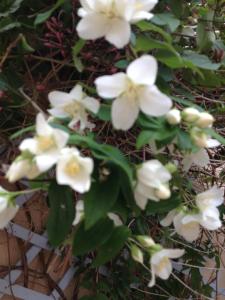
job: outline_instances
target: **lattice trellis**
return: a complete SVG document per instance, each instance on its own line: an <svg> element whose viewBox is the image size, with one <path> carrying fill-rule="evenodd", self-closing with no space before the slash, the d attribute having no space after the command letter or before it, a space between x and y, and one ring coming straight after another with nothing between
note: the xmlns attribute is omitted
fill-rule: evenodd
<svg viewBox="0 0 225 300"><path fill-rule="evenodd" d="M22 286L16 283L17 279L19 278L23 271L20 269L14 269L9 272L5 277L0 279L0 299L2 299L4 295L12 295L16 298L27 300L57 300L62 299L57 289L53 289L49 295L46 295L28 288ZM27 251L25 255L28 266L39 254L43 250L47 250L51 251L53 250L49 245L46 232L44 234L40 235L14 223L10 223L6 229L9 234L14 236L28 243L32 246ZM67 288L74 277L77 269L75 266L71 266L66 272L58 283L57 286L63 291ZM21 207L25 202L29 201L28 197L21 196L16 199L17 204ZM22 261L21 260L16 263L18 267L22 265ZM60 254L57 250L54 252Z"/></svg>

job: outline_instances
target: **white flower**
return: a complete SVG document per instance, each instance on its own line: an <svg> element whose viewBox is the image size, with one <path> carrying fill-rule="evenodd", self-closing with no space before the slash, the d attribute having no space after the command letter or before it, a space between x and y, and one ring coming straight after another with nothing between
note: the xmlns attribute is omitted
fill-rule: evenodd
<svg viewBox="0 0 225 300"><path fill-rule="evenodd" d="M135 199L137 204L141 209L145 209L148 199L155 201L159 201L161 199L166 199L170 197L170 191L168 185L169 180L171 180L171 175L167 169L157 160L149 160L151 161L144 162L141 167L137 171L137 184L135 190Z"/></svg>
<svg viewBox="0 0 225 300"><path fill-rule="evenodd" d="M166 115L167 122L172 125L175 125L180 123L181 121L181 114L179 110L175 108L173 109L171 109Z"/></svg>
<svg viewBox="0 0 225 300"><path fill-rule="evenodd" d="M193 123L195 122L199 119L200 113L196 108L190 107L189 108L185 108L182 113L182 116L183 120L189 123Z"/></svg>
<svg viewBox="0 0 225 300"><path fill-rule="evenodd" d="M108 99L116 98L112 105L112 120L113 126L117 129L127 130L131 128L135 122L138 116L140 110L144 113L151 116L155 116L155 117L164 115L168 112L172 105L171 99L160 91L155 84L157 73L157 62L155 58L149 55L144 55L132 62L128 67L126 74L121 72L110 76L104 76L97 78L95 82L98 94L102 97Z"/></svg>
<svg viewBox="0 0 225 300"><path fill-rule="evenodd" d="M200 229L201 215L197 214L189 214L184 211L178 211L175 209L171 211L167 214L167 216L162 220L161 220L160 224L165 227L169 226L173 223L176 232L186 240L189 242L191 242L197 239L199 235L200 231Z"/></svg>
<svg viewBox="0 0 225 300"><path fill-rule="evenodd" d="M0 194L0 229L3 229L9 222L11 220L14 218L19 208L16 204L16 206L14 206L10 203L9 196ZM0 193L7 193L7 191L1 187L0 188Z"/></svg>
<svg viewBox="0 0 225 300"><path fill-rule="evenodd" d="M15 182L20 179L24 177L28 178L29 179L33 179L40 175L41 173L38 168L34 158L31 155L27 154L29 155L22 154L24 155L19 156L10 166L6 174L6 178L10 181L8 182Z"/></svg>
<svg viewBox="0 0 225 300"><path fill-rule="evenodd" d="M74 148L64 148L61 152L57 165L56 170L56 177L58 184L64 185L68 185L74 190L80 193L86 192L90 189L91 183L91 175L94 167L92 159L87 157L82 157L78 149Z"/></svg>
<svg viewBox="0 0 225 300"><path fill-rule="evenodd" d="M155 277L157 276L164 280L167 280L172 272L172 264L170 258L177 258L181 257L184 253L184 250L178 249L163 249L158 251L151 256L150 262L152 274L152 278L148 286L151 287L155 285Z"/></svg>
<svg viewBox="0 0 225 300"><path fill-rule="evenodd" d="M94 98L88 97L83 91L81 85L77 85L68 93L57 91L50 92L48 96L51 104L53 108L48 110L51 115L58 118L65 118L70 117L72 120L68 126L73 129L75 125L79 124L80 131L90 127L90 122L88 122L88 115L87 110L95 114L97 113L100 107L100 103Z"/></svg>
<svg viewBox="0 0 225 300"><path fill-rule="evenodd" d="M199 116L199 118L196 123L196 127L197 126L201 128L205 128L212 127L214 121L215 121L214 117L210 114L206 112L201 112Z"/></svg>
<svg viewBox="0 0 225 300"><path fill-rule="evenodd" d="M26 139L21 143L20 148L21 151L28 151L35 156L35 160L37 167L40 172L44 172L51 168L57 161L59 157L61 149L66 145L69 138L69 134L59 129L55 129L49 125L42 114L38 114L36 120L36 135L34 138L30 138Z"/></svg>
<svg viewBox="0 0 225 300"><path fill-rule="evenodd" d="M200 218L199 214L191 215L193 214L186 214L182 212L180 212L174 217L173 221L174 227L176 232L186 240L189 242L193 242L194 241L199 237L200 231L200 227L199 223L201 220L201 216Z"/></svg>
<svg viewBox="0 0 225 300"><path fill-rule="evenodd" d="M202 210L203 210L210 207L217 207L224 203L224 190L223 188L219 188L216 186L214 186L208 190L201 193L196 196L196 203L199 209Z"/></svg>
<svg viewBox="0 0 225 300"><path fill-rule="evenodd" d="M219 206L224 202L224 189L213 186L213 187L206 191L197 195L196 198L196 202L197 206L200 210L201 214L201 222L200 224L205 228L209 230L216 230L222 226L222 224L220 218L219 210L216 208Z"/></svg>
<svg viewBox="0 0 225 300"><path fill-rule="evenodd" d="M220 219L220 215L219 210L215 207L210 207L203 209L201 212L201 220L200 224L205 228L209 230L215 230L219 229L222 225L222 223Z"/></svg>
<svg viewBox="0 0 225 300"><path fill-rule="evenodd" d="M134 23L144 19L150 19L153 15L147 12L153 9L157 1L155 0L80 0L82 7L78 11L78 15L83 19L78 23L77 28L78 35L82 38L86 40L93 40L104 37L109 42L118 48L122 48L129 43L130 38L131 34L131 23Z"/></svg>
<svg viewBox="0 0 225 300"><path fill-rule="evenodd" d="M84 202L82 200L78 200L80 201L77 201L76 206L76 213L75 218L73 222L74 227L75 226L83 219L84 215Z"/></svg>
<svg viewBox="0 0 225 300"><path fill-rule="evenodd" d="M192 164L194 164L200 167L206 167L210 162L209 156L207 152L204 148L203 148L198 151L199 152L192 153L185 155L185 156L182 162L184 167L183 168L186 172L191 168Z"/></svg>

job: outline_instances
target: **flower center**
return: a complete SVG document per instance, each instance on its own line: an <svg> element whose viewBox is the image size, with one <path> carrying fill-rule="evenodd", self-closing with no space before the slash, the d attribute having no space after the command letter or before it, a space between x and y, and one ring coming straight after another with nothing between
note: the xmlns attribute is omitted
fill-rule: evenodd
<svg viewBox="0 0 225 300"><path fill-rule="evenodd" d="M166 268L169 262L169 261L168 257L164 257L156 267L157 272L158 274L162 272L164 268Z"/></svg>
<svg viewBox="0 0 225 300"><path fill-rule="evenodd" d="M45 151L50 150L50 149L55 147L56 145L55 141L53 137L54 136L38 136L37 139L38 145L38 149L41 151Z"/></svg>
<svg viewBox="0 0 225 300"><path fill-rule="evenodd" d="M73 102L73 103L68 104L64 107L64 111L69 115L74 116L74 117L78 115L82 109L82 105L81 104L77 102Z"/></svg>
<svg viewBox="0 0 225 300"><path fill-rule="evenodd" d="M132 82L133 81L129 79L128 78L127 83L126 93L128 97L129 98L133 100L137 101L138 97L138 92L140 87L136 85L136 84Z"/></svg>
<svg viewBox="0 0 225 300"><path fill-rule="evenodd" d="M65 173L72 177L76 175L80 170L80 166L77 161L73 160L72 160L70 161L66 164L66 165L64 169Z"/></svg>
<svg viewBox="0 0 225 300"><path fill-rule="evenodd" d="M196 230L196 226L197 222L193 221L191 222L190 222L184 225L184 229L190 230L194 230L192 231Z"/></svg>
<svg viewBox="0 0 225 300"><path fill-rule="evenodd" d="M135 10L142 10L143 8L143 4L141 3L136 3L135 6Z"/></svg>

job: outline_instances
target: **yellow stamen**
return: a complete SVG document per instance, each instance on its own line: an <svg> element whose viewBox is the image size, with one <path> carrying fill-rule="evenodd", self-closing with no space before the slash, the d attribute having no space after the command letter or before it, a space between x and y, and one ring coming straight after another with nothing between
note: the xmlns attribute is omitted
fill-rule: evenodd
<svg viewBox="0 0 225 300"><path fill-rule="evenodd" d="M74 176L80 171L80 167L78 163L76 161L72 160L70 161L66 164L66 165L64 169L65 173L69 175L70 176Z"/></svg>
<svg viewBox="0 0 225 300"><path fill-rule="evenodd" d="M169 262L169 261L168 257L164 257L156 267L157 273L161 273L164 268L166 268Z"/></svg>
<svg viewBox="0 0 225 300"><path fill-rule="evenodd" d="M37 137L38 147L40 151L45 151L55 147L56 145L53 137L51 136L39 136Z"/></svg>

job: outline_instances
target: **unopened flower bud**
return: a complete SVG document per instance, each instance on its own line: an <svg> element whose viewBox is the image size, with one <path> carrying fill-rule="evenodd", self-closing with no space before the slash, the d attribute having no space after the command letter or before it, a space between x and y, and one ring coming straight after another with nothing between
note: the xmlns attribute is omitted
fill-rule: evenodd
<svg viewBox="0 0 225 300"><path fill-rule="evenodd" d="M197 146L201 148L203 148L207 147L207 145L208 137L206 133L200 129L195 127L195 128L192 129L191 133L191 137L193 141L193 143Z"/></svg>
<svg viewBox="0 0 225 300"><path fill-rule="evenodd" d="M164 185L162 185L157 189L156 189L155 193L156 197L158 197L160 199L165 200L169 198L170 198L171 194L171 192L168 186Z"/></svg>
<svg viewBox="0 0 225 300"><path fill-rule="evenodd" d="M140 248L133 244L131 247L131 255L132 257L135 261L140 263L143 264L144 259L142 251L141 252Z"/></svg>
<svg viewBox="0 0 225 300"><path fill-rule="evenodd" d="M190 107L191 108L187 108L183 110L182 115L183 120L189 123L193 123L197 121L199 119L200 113L197 109Z"/></svg>
<svg viewBox="0 0 225 300"><path fill-rule="evenodd" d="M202 114L201 112L198 121L197 119L196 125L201 128L207 128L212 126L214 121L214 117L210 114L206 112L202 112Z"/></svg>
<svg viewBox="0 0 225 300"><path fill-rule="evenodd" d="M170 162L171 163L167 163L165 166L168 171L172 174L176 172L177 170L177 166L174 164Z"/></svg>
<svg viewBox="0 0 225 300"><path fill-rule="evenodd" d="M171 109L166 115L167 122L172 125L175 125L180 123L181 121L181 114L179 110L175 108L173 109Z"/></svg>
<svg viewBox="0 0 225 300"><path fill-rule="evenodd" d="M155 243L153 239L151 237L147 236L142 236L140 235L136 237L137 239L143 247L149 248L155 245Z"/></svg>

